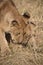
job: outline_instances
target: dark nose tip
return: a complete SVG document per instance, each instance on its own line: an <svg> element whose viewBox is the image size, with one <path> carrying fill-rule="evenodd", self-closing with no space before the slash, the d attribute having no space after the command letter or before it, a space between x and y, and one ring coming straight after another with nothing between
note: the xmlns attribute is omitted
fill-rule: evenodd
<svg viewBox="0 0 43 65"><path fill-rule="evenodd" d="M12 38L11 39L11 34L9 32L5 32L5 37L8 43L10 43L10 41Z"/></svg>

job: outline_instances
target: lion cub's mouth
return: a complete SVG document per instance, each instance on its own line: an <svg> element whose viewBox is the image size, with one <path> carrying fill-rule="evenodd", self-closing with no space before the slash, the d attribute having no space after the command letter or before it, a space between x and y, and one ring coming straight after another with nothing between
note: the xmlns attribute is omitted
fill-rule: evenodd
<svg viewBox="0 0 43 65"><path fill-rule="evenodd" d="M8 44L11 42L15 44L13 39L12 38L10 33L9 32L5 32L5 39L7 40ZM26 44L22 43L16 43L16 44L24 46L26 46Z"/></svg>

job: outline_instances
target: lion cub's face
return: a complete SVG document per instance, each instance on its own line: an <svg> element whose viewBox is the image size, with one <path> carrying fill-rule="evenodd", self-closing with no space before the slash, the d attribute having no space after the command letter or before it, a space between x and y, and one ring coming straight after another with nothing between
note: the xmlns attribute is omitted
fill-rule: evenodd
<svg viewBox="0 0 43 65"><path fill-rule="evenodd" d="M18 14L17 15L16 14L14 14L14 12L11 11L11 12L7 13L8 16L8 19L10 23L10 30L8 31L11 35L13 43L21 43L23 41L23 29L24 29L24 26L22 27L22 25L24 25L23 21L22 19L21 16L19 16ZM23 23L23 24L22 24Z"/></svg>
<svg viewBox="0 0 43 65"><path fill-rule="evenodd" d="M8 32L11 34L12 40L14 43L21 43L23 39L23 30L22 23L22 19L18 19L22 17L18 15L16 15L14 13L14 11L12 12L13 11L9 12L5 15L8 17L9 24L8 28L9 26Z"/></svg>

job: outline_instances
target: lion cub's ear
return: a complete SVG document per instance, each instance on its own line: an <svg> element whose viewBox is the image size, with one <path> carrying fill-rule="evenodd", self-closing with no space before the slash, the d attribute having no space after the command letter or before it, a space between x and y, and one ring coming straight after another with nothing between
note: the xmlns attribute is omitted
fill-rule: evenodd
<svg viewBox="0 0 43 65"><path fill-rule="evenodd" d="M30 18L30 14L28 12L24 12L22 15L24 20L27 25L28 23L26 22L28 22Z"/></svg>
<svg viewBox="0 0 43 65"><path fill-rule="evenodd" d="M24 12L22 15L25 19L29 19L30 18L30 14L28 12Z"/></svg>

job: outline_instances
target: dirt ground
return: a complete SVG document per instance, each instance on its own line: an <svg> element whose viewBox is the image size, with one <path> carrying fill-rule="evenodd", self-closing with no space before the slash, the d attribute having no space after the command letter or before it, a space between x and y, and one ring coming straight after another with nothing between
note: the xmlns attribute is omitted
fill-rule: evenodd
<svg viewBox="0 0 43 65"><path fill-rule="evenodd" d="M34 42L32 45L31 39L29 42L27 47L23 47L22 45L14 44L11 43L10 46L12 53L11 55L4 57L0 57L0 65L43 65L43 0L13 0L18 10L21 15L25 12L27 11L30 15L30 17L29 21L33 21L36 25L35 35L36 35L35 39L36 43L36 47L37 47L34 51L33 47L34 49Z"/></svg>

